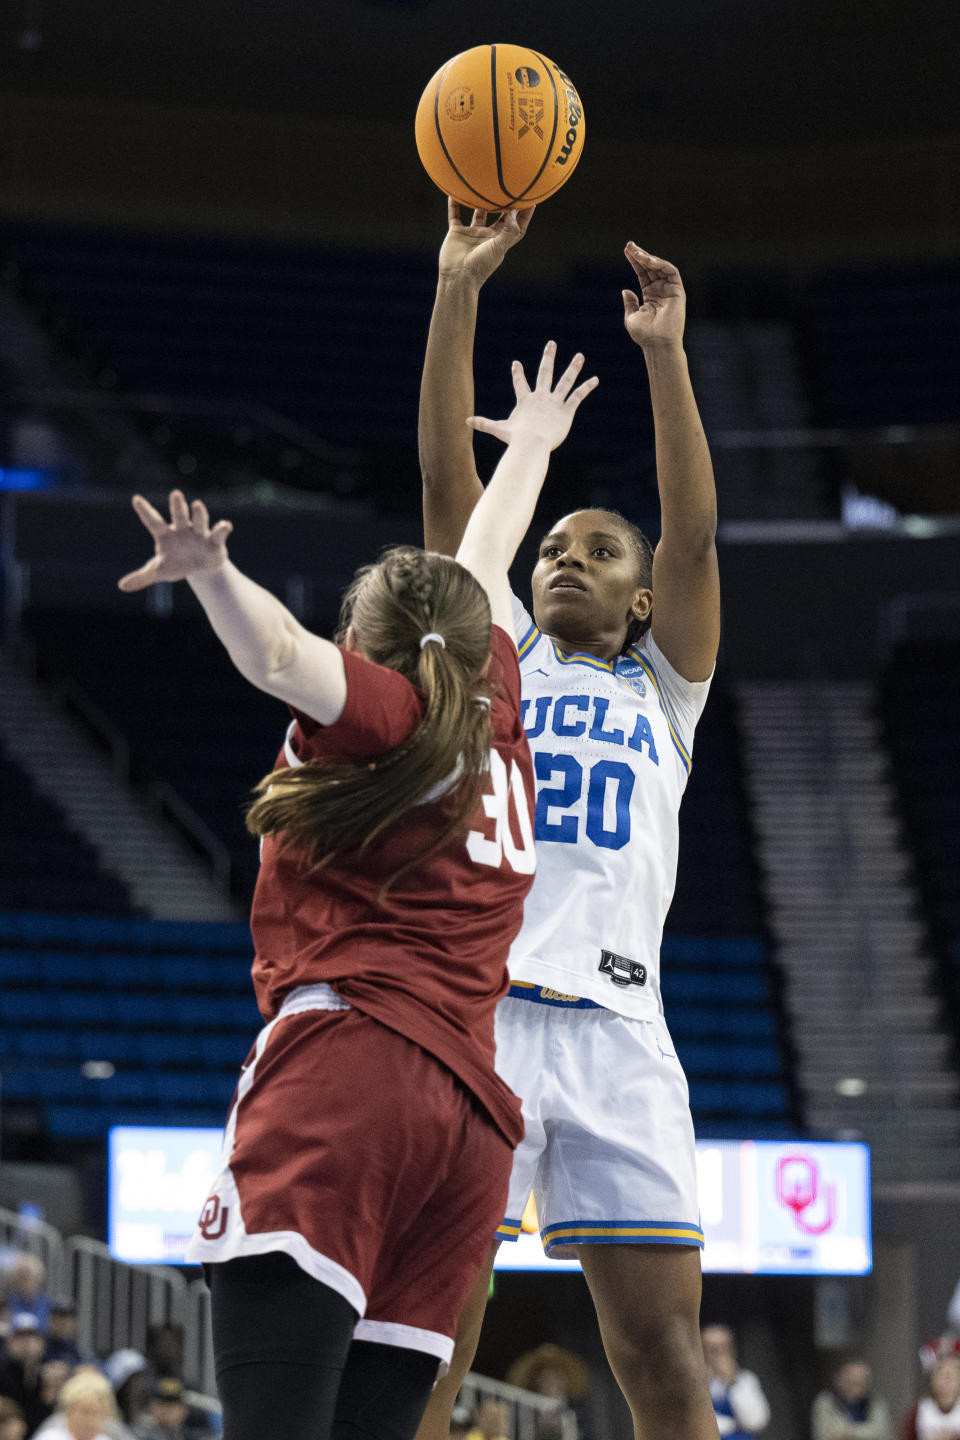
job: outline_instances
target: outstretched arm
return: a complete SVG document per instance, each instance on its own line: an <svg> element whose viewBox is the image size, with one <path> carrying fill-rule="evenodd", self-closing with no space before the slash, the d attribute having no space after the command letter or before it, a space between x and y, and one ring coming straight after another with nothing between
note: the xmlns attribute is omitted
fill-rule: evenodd
<svg viewBox="0 0 960 1440"><path fill-rule="evenodd" d="M342 656L334 644L307 631L275 597L240 572L228 558L226 543L233 525L224 519L211 529L205 504L196 499L189 508L183 493L175 489L170 496L170 524L142 495L133 497L133 508L155 542L155 554L146 564L120 579L118 588L131 593L158 582L186 579L238 670L256 686L324 724L332 724L342 713L346 700L346 682Z"/></svg>
<svg viewBox="0 0 960 1440"><path fill-rule="evenodd" d="M716 549L717 503L711 458L690 381L683 341L686 294L675 266L629 243L625 252L640 284L643 304L633 291L623 291L626 330L643 351L648 373L655 428L656 460L661 509L661 537L654 556L652 630L654 640L675 669L690 682L708 679L715 662L720 636L720 592Z"/></svg>
<svg viewBox="0 0 960 1440"><path fill-rule="evenodd" d="M513 361L512 375L517 404L508 419L499 422L471 415L466 422L471 429L486 431L508 445L490 481L470 515L456 557L485 587L490 601L493 623L514 634L508 572L519 544L529 526L547 471L550 453L565 439L581 401L599 384L594 376L574 388L585 358L577 353L554 387L555 342L549 340L543 353L534 390L530 390L520 361Z"/></svg>
<svg viewBox="0 0 960 1440"><path fill-rule="evenodd" d="M474 460L472 433L462 422L474 412L473 352L479 292L484 282L498 267L507 251L524 236L534 208L504 214L488 225L486 212L475 211L469 225L462 224L460 206L453 198L448 200L448 232L440 252L438 286L429 332L420 392L419 449L423 486L424 541L426 548L455 555L473 509L483 491Z"/></svg>

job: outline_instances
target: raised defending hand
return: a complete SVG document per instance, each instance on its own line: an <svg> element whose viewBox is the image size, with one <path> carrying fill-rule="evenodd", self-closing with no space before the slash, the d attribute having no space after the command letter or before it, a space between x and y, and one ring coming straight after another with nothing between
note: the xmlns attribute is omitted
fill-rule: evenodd
<svg viewBox="0 0 960 1440"><path fill-rule="evenodd" d="M512 365L512 378L517 401L515 408L506 420L496 421L477 416L468 417L467 424L474 429L491 434L508 445L524 439L546 442L551 450L557 448L569 432L576 411L583 400L600 383L596 375L573 388L584 363L584 355L577 353L554 387L553 380L556 345L555 341L547 341L538 372L535 388L530 390L521 362L515 360Z"/></svg>
<svg viewBox="0 0 960 1440"><path fill-rule="evenodd" d="M536 207L505 212L488 225L488 212L476 209L468 226L462 223L460 203L448 196L448 232L440 251L439 268L441 276L461 275L470 278L479 286L498 268L508 250L524 237Z"/></svg>
<svg viewBox="0 0 960 1440"><path fill-rule="evenodd" d="M639 281L642 303L634 291L623 290L624 321L628 334L641 347L682 343L684 329L686 296L678 270L669 262L647 252L630 241L625 249L625 254Z"/></svg>
<svg viewBox="0 0 960 1440"><path fill-rule="evenodd" d="M143 496L135 495L132 501L133 508L154 540L155 555L140 568L123 576L118 582L119 589L129 592L140 590L158 582L171 582L202 573L210 573L221 568L227 560L226 541L233 528L231 521L221 520L211 530L207 508L201 500L194 500L189 508L182 492L174 489L169 496L170 524Z"/></svg>

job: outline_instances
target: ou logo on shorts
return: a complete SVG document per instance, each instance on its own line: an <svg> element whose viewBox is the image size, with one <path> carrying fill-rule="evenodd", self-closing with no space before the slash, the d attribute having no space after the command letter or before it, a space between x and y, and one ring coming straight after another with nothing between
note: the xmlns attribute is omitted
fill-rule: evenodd
<svg viewBox="0 0 960 1440"><path fill-rule="evenodd" d="M494 837L489 838L479 830L470 830L466 841L468 853L473 862L499 868L504 858L517 874L533 874L536 866L532 823L521 772L515 762L511 760L509 776L504 761L496 749L490 749L490 772L493 790L482 796L482 804L486 816L495 821ZM511 809L515 815L520 841L516 842L511 821Z"/></svg>
<svg viewBox="0 0 960 1440"><path fill-rule="evenodd" d="M226 1229L229 1207L225 1205L221 1206L221 1201L217 1195L211 1195L205 1202L198 1224L198 1228L204 1239L211 1241L221 1239Z"/></svg>

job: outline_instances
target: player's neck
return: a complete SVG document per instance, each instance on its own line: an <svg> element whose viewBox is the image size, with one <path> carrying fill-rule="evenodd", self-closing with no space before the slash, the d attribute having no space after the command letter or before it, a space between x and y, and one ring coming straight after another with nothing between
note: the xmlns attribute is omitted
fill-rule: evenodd
<svg viewBox="0 0 960 1440"><path fill-rule="evenodd" d="M617 659L622 651L624 636L608 634L574 637L545 633L550 641L565 653L583 653L608 662Z"/></svg>

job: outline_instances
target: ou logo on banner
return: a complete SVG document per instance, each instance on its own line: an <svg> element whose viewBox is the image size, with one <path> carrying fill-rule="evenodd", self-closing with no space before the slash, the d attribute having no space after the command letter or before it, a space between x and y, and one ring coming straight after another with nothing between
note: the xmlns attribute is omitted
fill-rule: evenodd
<svg viewBox="0 0 960 1440"><path fill-rule="evenodd" d="M469 856L476 863L499 868L504 858L515 873L534 874L536 863L532 824L522 775L515 762L511 761L509 776L505 763L496 749L490 749L490 768L492 791L481 797L485 815L496 822L492 840L478 830L470 830L466 842ZM511 824L511 798L520 836L519 844L515 841Z"/></svg>
<svg viewBox="0 0 960 1440"><path fill-rule="evenodd" d="M779 1203L791 1211L798 1229L809 1235L825 1234L833 1225L836 1217L836 1187L830 1183L825 1186L821 1195L819 1167L811 1157L798 1153L784 1155L778 1160L776 1176L776 1195ZM815 1209L819 1198L822 1208L819 1212Z"/></svg>

